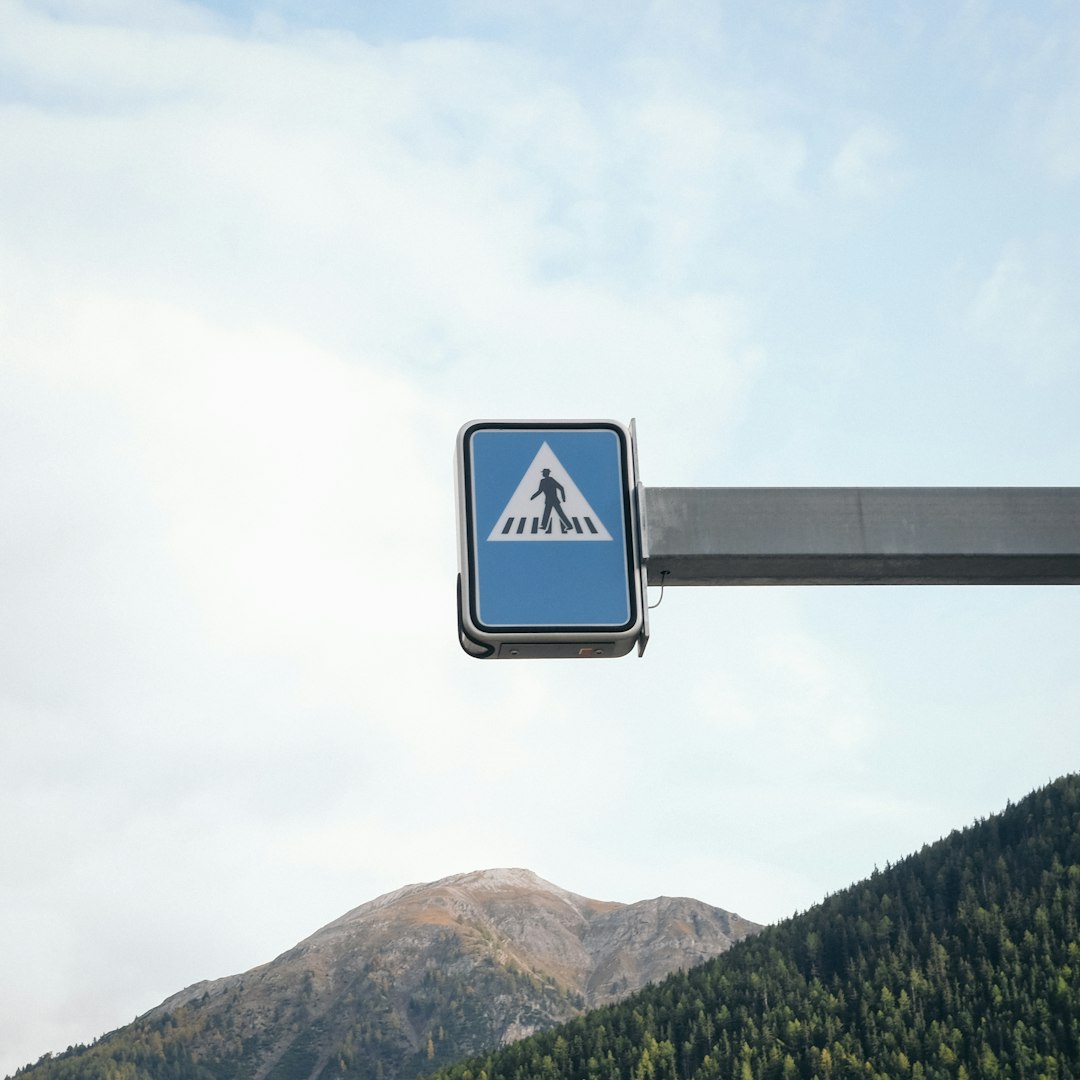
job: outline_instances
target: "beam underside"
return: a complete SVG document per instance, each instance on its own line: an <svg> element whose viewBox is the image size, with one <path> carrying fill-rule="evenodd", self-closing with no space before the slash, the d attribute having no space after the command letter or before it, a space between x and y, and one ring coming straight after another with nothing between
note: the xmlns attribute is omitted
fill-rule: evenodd
<svg viewBox="0 0 1080 1080"><path fill-rule="evenodd" d="M1080 584L1080 488L643 488L642 493L643 545L649 584L682 585L885 584Z"/></svg>

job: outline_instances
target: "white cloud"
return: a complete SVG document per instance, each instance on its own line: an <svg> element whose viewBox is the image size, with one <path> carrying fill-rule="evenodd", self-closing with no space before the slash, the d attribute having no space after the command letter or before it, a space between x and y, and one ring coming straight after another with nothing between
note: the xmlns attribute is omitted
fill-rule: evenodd
<svg viewBox="0 0 1080 1080"><path fill-rule="evenodd" d="M862 753L877 721L872 696L854 660L824 647L817 637L797 625L792 612L779 607L773 609L782 621L771 623L768 633L749 642L725 635L724 663L695 680L691 701L704 729L724 743L726 758L749 765L762 732L770 733L770 771L774 776L816 774L821 778L861 772Z"/></svg>
<svg viewBox="0 0 1080 1080"><path fill-rule="evenodd" d="M1053 382L1075 371L1077 354L1080 349L1080 293L1067 275L1059 271L1074 259L1059 252L1056 243L1044 241L1032 252L1017 244L1009 245L980 285L966 312L966 324L981 346L1004 358L1027 379L1037 383Z"/></svg>
<svg viewBox="0 0 1080 1080"><path fill-rule="evenodd" d="M1036 128L1038 145L1050 176L1059 183L1071 184L1080 179L1080 133L1077 129L1076 118L1080 113L1080 90L1073 90L1054 103L1046 113L1038 118Z"/></svg>
<svg viewBox="0 0 1080 1080"><path fill-rule="evenodd" d="M860 126L848 136L831 162L830 176L842 198L863 201L875 201L893 194L904 182L896 160L899 150L899 142L896 136L882 125L874 123Z"/></svg>
<svg viewBox="0 0 1080 1080"><path fill-rule="evenodd" d="M20 264L11 264L12 280L38 272L35 291L52 289L58 265L93 289L114 280L134 299L201 308L223 321L281 327L293 336L388 365L408 364L442 378L437 391L451 394L485 371L476 410L565 414L570 392L578 411L630 417L640 387L665 379L692 380L711 407L690 418L703 436L736 402L757 359L737 303L689 287L686 275L714 234L710 217L729 215L727 193L747 185L786 198L802 160L797 141L783 131L759 130L750 105L732 98L715 120L701 101L643 85L610 111L611 127L589 119L580 102L529 57L513 50L434 40L378 51L342 34L300 35L276 41L235 40L205 32L149 40L122 28L50 23L22 14L35 46L13 54L25 70L73 95L79 86L108 88L92 108L9 106L3 119L10 152L0 178ZM73 71L44 61L56 34L65 50L83 56ZM140 94L139 108L128 109L109 95ZM685 139L685 122L706 137ZM632 181L612 186L613 171ZM679 197L660 197L673 184Z"/></svg>

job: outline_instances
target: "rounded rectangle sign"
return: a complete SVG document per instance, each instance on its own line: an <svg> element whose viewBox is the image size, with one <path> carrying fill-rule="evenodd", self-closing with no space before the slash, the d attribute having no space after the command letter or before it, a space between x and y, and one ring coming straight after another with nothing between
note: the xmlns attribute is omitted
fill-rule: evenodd
<svg viewBox="0 0 1080 1080"><path fill-rule="evenodd" d="M463 647L472 655L506 657L543 656L614 656L630 652L642 629L642 603L631 438L629 430L615 421L474 421L461 427L457 445L460 586L459 590L460 634Z"/></svg>

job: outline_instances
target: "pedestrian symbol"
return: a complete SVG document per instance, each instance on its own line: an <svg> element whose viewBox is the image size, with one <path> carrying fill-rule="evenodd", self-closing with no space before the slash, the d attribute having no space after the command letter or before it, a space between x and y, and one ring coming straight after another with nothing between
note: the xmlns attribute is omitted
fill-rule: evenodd
<svg viewBox="0 0 1080 1080"><path fill-rule="evenodd" d="M486 538L491 541L612 541L612 536L545 440Z"/></svg>

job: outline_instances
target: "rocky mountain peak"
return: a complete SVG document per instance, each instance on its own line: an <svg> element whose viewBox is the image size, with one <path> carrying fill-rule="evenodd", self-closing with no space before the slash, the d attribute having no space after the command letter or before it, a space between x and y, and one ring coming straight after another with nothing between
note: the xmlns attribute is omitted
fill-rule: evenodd
<svg viewBox="0 0 1080 1080"><path fill-rule="evenodd" d="M737 915L688 898L660 897L631 904L590 899L563 889L523 868L498 868L452 875L433 882L407 885L350 910L269 963L246 973L189 987L142 1018L151 1023L180 1013L191 1032L191 1051L196 1061L255 1080L413 1075L440 1063L508 1042L625 995L680 968L690 967L722 952L760 927ZM233 1060L239 1052L250 1067Z"/></svg>

